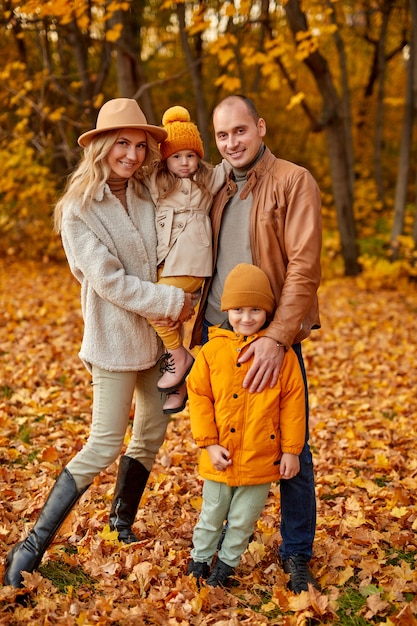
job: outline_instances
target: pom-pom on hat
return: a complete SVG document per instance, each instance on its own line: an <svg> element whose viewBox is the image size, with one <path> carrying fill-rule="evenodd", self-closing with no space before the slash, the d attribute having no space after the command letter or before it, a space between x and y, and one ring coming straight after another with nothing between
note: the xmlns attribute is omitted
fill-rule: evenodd
<svg viewBox="0 0 417 626"><path fill-rule="evenodd" d="M268 277L262 269L254 265L242 263L234 267L228 275L225 281L221 302L221 307L222 311L244 307L256 307L264 310L269 314L273 313L275 306L275 300Z"/></svg>
<svg viewBox="0 0 417 626"><path fill-rule="evenodd" d="M162 141L166 136L166 132L158 126L148 124L145 116L135 99L123 98L116 98L106 102L101 108L98 114L95 128L82 134L78 140L80 146L85 147L89 145L93 137L100 133L107 131L128 128L135 128L149 133L158 142Z"/></svg>
<svg viewBox="0 0 417 626"><path fill-rule="evenodd" d="M204 151L200 134L196 125L191 122L190 114L186 108L177 105L166 110L162 118L162 124L168 136L160 145L161 159L165 160L173 154L181 150L191 150L197 153L200 158L203 158Z"/></svg>

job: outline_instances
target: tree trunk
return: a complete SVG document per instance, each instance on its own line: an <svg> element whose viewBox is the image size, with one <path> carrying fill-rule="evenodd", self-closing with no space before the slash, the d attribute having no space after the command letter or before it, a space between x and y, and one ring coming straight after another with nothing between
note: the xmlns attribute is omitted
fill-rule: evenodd
<svg viewBox="0 0 417 626"><path fill-rule="evenodd" d="M392 0L384 0L382 8L382 21L380 33L377 46L377 63L378 85L375 132L375 151L374 155L375 169L375 177L378 199L382 204L384 201L384 191L382 165L383 127L384 98L385 92L385 78L386 62L385 45L389 20L392 4Z"/></svg>
<svg viewBox="0 0 417 626"><path fill-rule="evenodd" d="M337 23L334 3L330 0L327 0L326 4L330 13L331 22L336 26L334 37L339 57L339 61L341 76L343 98L342 96L344 122L346 141L347 158L349 166L349 172L350 178L349 182L351 190L351 197L354 198L354 154L352 132L352 119L350 101L350 95L348 75L346 54L343 40L340 34L339 27Z"/></svg>
<svg viewBox="0 0 417 626"><path fill-rule="evenodd" d="M187 64L191 77L193 87L193 91L196 104L196 121L200 132L204 147L205 154L209 154L210 139L209 126L209 120L204 96L204 92L201 77L201 58L195 59L190 48L186 30L185 15L185 3L177 3L177 12L179 21L181 41Z"/></svg>
<svg viewBox="0 0 417 626"><path fill-rule="evenodd" d="M410 57L413 61L413 67L411 71L412 77L412 92L411 96L412 100L412 105L413 119L417 120L417 63L416 59L417 51L417 0L410 0L412 20L412 27L410 51ZM415 173L415 196L414 200L415 204L415 212L413 230L414 247L417 249L417 170Z"/></svg>
<svg viewBox="0 0 417 626"><path fill-rule="evenodd" d="M351 174L342 105L335 89L326 59L316 50L309 55L304 61L314 76L323 100L323 108L322 112L323 124L326 130L330 166L336 209L346 275L353 276L360 273L359 254L353 208L353 197L351 189L352 172ZM308 28L305 14L301 10L299 0L288 0L285 9L289 26L294 36L300 31L307 32Z"/></svg>
<svg viewBox="0 0 417 626"><path fill-rule="evenodd" d="M136 98L136 94L141 85L146 82L141 59L141 40L140 36L143 6L141 0L132 0L128 11L121 10L115 11L109 21L109 25L122 24L123 26L120 38L116 41L117 63L117 79L119 95L121 97ZM140 104L149 124L160 124L160 120L156 118L154 107L149 89L141 91Z"/></svg>
<svg viewBox="0 0 417 626"><path fill-rule="evenodd" d="M394 217L391 235L390 251L392 260L395 260L399 255L400 250L399 237L403 232L404 220L407 198L407 192L410 164L410 158L412 145L413 125L416 103L416 86L415 82L416 64L415 59L417 38L416 34L417 26L417 0L410 0L410 4L412 9L412 28L410 40L410 52L407 73L407 80L405 104L399 162L396 186L394 206Z"/></svg>

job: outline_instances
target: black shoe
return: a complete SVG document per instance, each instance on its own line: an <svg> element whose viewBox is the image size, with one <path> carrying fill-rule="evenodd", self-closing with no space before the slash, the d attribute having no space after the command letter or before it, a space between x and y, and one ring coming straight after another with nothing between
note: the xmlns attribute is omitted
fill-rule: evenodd
<svg viewBox="0 0 417 626"><path fill-rule="evenodd" d="M209 586L216 587L220 585L225 587L230 581L230 577L234 575L235 568L232 567L223 562L218 558L212 571L210 575L207 580L207 585Z"/></svg>
<svg viewBox="0 0 417 626"><path fill-rule="evenodd" d="M309 569L305 558L299 555L294 555L283 561L282 560L283 571L291 576L288 582L288 586L289 590L297 594L301 593L301 591L308 591L308 585L310 584L319 591L320 587L318 583L314 578Z"/></svg>
<svg viewBox="0 0 417 626"><path fill-rule="evenodd" d="M191 575L198 579L202 578L205 579L209 576L209 565L205 562L198 562L191 559L188 564L187 569L187 575Z"/></svg>

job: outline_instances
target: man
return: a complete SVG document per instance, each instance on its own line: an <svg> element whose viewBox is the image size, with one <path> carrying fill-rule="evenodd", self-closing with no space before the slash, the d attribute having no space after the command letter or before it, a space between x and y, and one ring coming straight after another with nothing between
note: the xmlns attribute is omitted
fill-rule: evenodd
<svg viewBox="0 0 417 626"><path fill-rule="evenodd" d="M319 587L308 567L311 558L316 524L316 506L312 458L308 442L308 402L307 383L301 349L301 341L310 335L311 329L320 327L317 293L320 281L321 223L321 200L317 183L306 169L274 156L263 142L266 132L266 121L259 116L252 101L240 94L227 97L217 105L212 116L217 147L222 157L232 165L232 171L224 186L215 198L211 214L213 234L214 271L212 279L206 282L192 336L191 347L206 342L208 326L223 323L226 314L221 311L220 302L225 278L233 267L240 263L252 263L262 268L269 277L277 305L273 320L264 336L252 344L240 361L246 361L253 356L253 363L242 385L253 393L261 392L268 384L272 387L277 383L280 367L286 350L292 346L298 357L305 384L307 427L306 443L300 457L300 473L289 480L281 480L281 531L282 541L279 552L284 571L289 574L289 589L297 593L308 589L308 583Z"/></svg>

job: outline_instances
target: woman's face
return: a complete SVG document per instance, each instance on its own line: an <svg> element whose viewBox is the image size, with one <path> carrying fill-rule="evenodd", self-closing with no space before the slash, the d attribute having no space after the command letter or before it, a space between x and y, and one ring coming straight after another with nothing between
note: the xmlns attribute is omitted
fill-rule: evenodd
<svg viewBox="0 0 417 626"><path fill-rule="evenodd" d="M117 176L123 178L129 178L135 173L145 160L147 144L146 133L142 130L125 128L127 129L121 129L115 143L114 143L107 156L108 163L111 168L111 177Z"/></svg>

